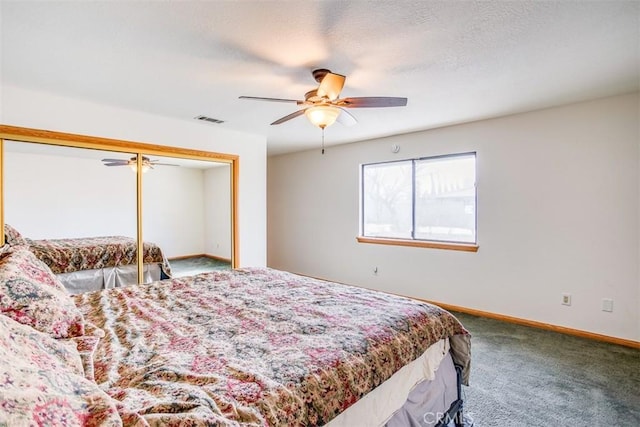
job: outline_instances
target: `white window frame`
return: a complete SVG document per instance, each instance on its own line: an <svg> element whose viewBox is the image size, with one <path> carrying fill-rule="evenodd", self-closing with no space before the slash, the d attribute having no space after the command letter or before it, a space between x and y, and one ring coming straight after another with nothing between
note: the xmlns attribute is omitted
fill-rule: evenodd
<svg viewBox="0 0 640 427"><path fill-rule="evenodd" d="M458 250L472 252L478 251L477 208L477 152L465 152L458 153L399 160L362 164L360 167L360 198L359 203L360 207L359 230L357 241L361 243L365 243L432 248ZM444 240L415 239L415 212L416 208L415 197L415 175L416 163L421 161L460 157L468 157L472 155L475 161L476 169L474 192L475 203L474 216L475 242L463 242ZM411 208L412 210L412 228L411 237L405 238L380 237L364 236L364 230L365 211L364 172L367 166L397 163L406 163L411 162L413 183Z"/></svg>

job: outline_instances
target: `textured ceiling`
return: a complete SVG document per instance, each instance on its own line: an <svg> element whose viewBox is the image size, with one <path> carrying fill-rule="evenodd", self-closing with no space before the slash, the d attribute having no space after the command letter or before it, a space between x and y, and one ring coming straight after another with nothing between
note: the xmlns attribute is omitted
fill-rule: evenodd
<svg viewBox="0 0 640 427"><path fill-rule="evenodd" d="M431 128L639 90L640 36L640 1L285 1L62 2L0 2L2 47L2 80L6 83L187 120L202 114L226 121L218 126L267 136L269 154L313 148L319 145L321 133L302 116L279 126L268 126L272 121L296 110L296 105L239 100L240 95L302 99L304 93L317 86L309 71L320 66L348 76L342 96L397 96L409 98L407 107L350 110L359 122L350 128L336 124L326 129L326 145L342 143Z"/></svg>

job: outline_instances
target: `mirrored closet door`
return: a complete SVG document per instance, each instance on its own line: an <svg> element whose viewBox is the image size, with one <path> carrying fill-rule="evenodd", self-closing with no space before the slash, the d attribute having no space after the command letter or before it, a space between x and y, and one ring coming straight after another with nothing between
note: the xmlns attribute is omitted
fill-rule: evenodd
<svg viewBox="0 0 640 427"><path fill-rule="evenodd" d="M144 166L142 179L143 211L142 219L145 244L156 244L161 247L170 264L172 278L201 273L220 268L230 268L232 256L231 202L231 169L228 163L198 160L164 156L145 156L143 160Z"/></svg>
<svg viewBox="0 0 640 427"><path fill-rule="evenodd" d="M106 151L14 141L4 141L4 222L24 237L31 250L52 269L71 292L89 291L118 286L127 283L137 283L136 229L136 176L130 170L125 174L115 168L106 166L102 160L113 157L113 153ZM135 157L133 153L121 153L128 158Z"/></svg>
<svg viewBox="0 0 640 427"><path fill-rule="evenodd" d="M16 234L46 263L72 293L84 292L195 274L220 268L236 268L238 261L237 223L235 219L237 202L238 156L224 154L0 125L1 221L5 226L5 240Z"/></svg>

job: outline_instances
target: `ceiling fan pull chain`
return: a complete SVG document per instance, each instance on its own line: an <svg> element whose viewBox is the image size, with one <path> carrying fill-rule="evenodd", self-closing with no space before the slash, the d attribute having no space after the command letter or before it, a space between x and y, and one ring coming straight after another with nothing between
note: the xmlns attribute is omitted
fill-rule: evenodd
<svg viewBox="0 0 640 427"><path fill-rule="evenodd" d="M325 127L323 127L325 126L321 127L322 131L322 154L323 156L325 152L324 145L324 131Z"/></svg>

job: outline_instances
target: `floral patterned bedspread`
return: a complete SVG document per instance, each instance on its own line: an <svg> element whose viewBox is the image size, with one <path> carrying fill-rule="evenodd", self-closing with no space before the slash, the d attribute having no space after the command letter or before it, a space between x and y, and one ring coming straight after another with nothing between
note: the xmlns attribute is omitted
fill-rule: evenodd
<svg viewBox="0 0 640 427"><path fill-rule="evenodd" d="M125 425L302 425L320 425L329 421L389 377L401 367L417 358L433 343L445 337L462 338L468 345L469 335L455 317L438 307L396 296L309 278L275 270L254 268L208 273L195 276L77 295L73 298L87 320L106 331L94 354L95 380L110 396L120 401L119 409Z"/></svg>
<svg viewBox="0 0 640 427"><path fill-rule="evenodd" d="M136 264L137 260L137 243L135 239L122 236L106 236L100 237L37 240L25 239L31 251L35 253L37 257L47 264L55 274L66 273L82 270L87 270ZM144 263L160 263L166 276L171 277L169 264L160 247L152 243L145 242L143 247Z"/></svg>

